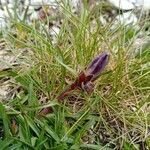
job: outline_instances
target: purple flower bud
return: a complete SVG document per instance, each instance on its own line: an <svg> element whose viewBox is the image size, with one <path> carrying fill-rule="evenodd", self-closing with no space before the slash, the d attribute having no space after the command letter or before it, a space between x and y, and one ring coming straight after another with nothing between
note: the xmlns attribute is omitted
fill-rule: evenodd
<svg viewBox="0 0 150 150"><path fill-rule="evenodd" d="M91 81L93 81L97 79L102 71L103 71L105 67L108 63L109 56L108 53L104 52L103 53L96 57L87 68L86 71L86 76L92 76Z"/></svg>

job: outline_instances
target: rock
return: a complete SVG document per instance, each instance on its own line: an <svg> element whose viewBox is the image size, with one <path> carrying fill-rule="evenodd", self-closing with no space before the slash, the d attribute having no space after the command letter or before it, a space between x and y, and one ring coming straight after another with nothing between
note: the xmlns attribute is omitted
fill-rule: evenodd
<svg viewBox="0 0 150 150"><path fill-rule="evenodd" d="M56 0L31 0L29 5L35 7L33 8L38 9L42 6L47 5L55 5L56 4Z"/></svg>
<svg viewBox="0 0 150 150"><path fill-rule="evenodd" d="M56 0L31 0L30 5L50 5L56 3Z"/></svg>
<svg viewBox="0 0 150 150"><path fill-rule="evenodd" d="M150 10L150 0L132 0L130 1L135 1L137 2L133 2L135 6L140 7L145 10Z"/></svg>
<svg viewBox="0 0 150 150"><path fill-rule="evenodd" d="M4 5L12 4L15 5L13 4L18 3L22 0L16 0L18 1L14 0L1 0L1 4Z"/></svg>
<svg viewBox="0 0 150 150"><path fill-rule="evenodd" d="M5 16L5 12L4 11L0 9L0 29L1 29L5 27L6 27Z"/></svg>
<svg viewBox="0 0 150 150"><path fill-rule="evenodd" d="M126 10L131 10L137 8L135 7L139 8L142 8L144 10L149 10L150 8L150 0L108 0L112 5L119 9Z"/></svg>
<svg viewBox="0 0 150 150"><path fill-rule="evenodd" d="M117 19L119 23L126 25L131 25L129 24L135 25L137 23L138 19L137 18L133 13L134 12L129 12L131 11L127 12L117 16L116 19Z"/></svg>
<svg viewBox="0 0 150 150"><path fill-rule="evenodd" d="M119 9L126 10L130 10L135 8L135 7L131 1L129 0L108 0L112 5Z"/></svg>

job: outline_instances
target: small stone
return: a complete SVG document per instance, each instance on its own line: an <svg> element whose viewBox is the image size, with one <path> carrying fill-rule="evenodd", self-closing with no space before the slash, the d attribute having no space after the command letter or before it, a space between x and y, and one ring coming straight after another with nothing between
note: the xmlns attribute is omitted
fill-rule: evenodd
<svg viewBox="0 0 150 150"><path fill-rule="evenodd" d="M53 26L50 30L50 32L49 30L51 37L52 35L52 39L53 41L52 42L53 44L56 43L57 35L59 34L60 30L60 28L56 26Z"/></svg>

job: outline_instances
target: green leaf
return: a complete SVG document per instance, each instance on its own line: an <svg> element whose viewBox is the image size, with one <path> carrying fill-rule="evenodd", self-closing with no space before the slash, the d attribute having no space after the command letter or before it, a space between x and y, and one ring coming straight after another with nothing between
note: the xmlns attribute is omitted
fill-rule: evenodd
<svg viewBox="0 0 150 150"><path fill-rule="evenodd" d="M58 136L53 130L52 128L45 123L44 123L37 119L35 119L36 123L37 123L42 127L40 128L44 128L47 133L57 142L60 142L60 138Z"/></svg>
<svg viewBox="0 0 150 150"><path fill-rule="evenodd" d="M8 117L6 113L6 110L3 104L0 102L0 117L1 117L3 121L4 131L5 138L9 138L11 134L10 133L10 129L9 127L10 123L10 119L9 121Z"/></svg>
<svg viewBox="0 0 150 150"><path fill-rule="evenodd" d="M9 139L7 139L6 137L6 139L2 141L1 139L0 142L0 149L2 150L6 150L11 143L12 145L14 140L12 139L7 138Z"/></svg>
<svg viewBox="0 0 150 150"><path fill-rule="evenodd" d="M13 142L13 145L9 146L8 150L9 149L12 150L21 150L21 148L22 144L20 143L14 144Z"/></svg>
<svg viewBox="0 0 150 150"><path fill-rule="evenodd" d="M57 57L54 58L57 60L58 64L59 63L63 66L70 72L75 76L77 75L76 71L71 68L65 64Z"/></svg>
<svg viewBox="0 0 150 150"><path fill-rule="evenodd" d="M27 123L36 134L38 137L40 132L40 131L35 123L33 119L28 116L25 116L25 118L27 122Z"/></svg>

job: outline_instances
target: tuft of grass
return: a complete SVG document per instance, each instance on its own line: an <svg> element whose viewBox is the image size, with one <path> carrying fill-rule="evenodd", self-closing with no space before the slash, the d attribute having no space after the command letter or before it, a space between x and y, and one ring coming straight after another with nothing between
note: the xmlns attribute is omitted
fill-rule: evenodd
<svg viewBox="0 0 150 150"><path fill-rule="evenodd" d="M113 22L107 23L104 27L97 17L101 15L105 12L105 5L96 6L91 8L85 3L82 10L77 14L72 13L70 5L60 4L60 14L54 16L64 18L58 36L57 34L55 44L45 25L53 19L49 16L43 21L38 20L30 25L25 22L25 16L22 21L12 17L11 24L11 28L3 32L7 46L17 58L18 65L9 70L3 70L0 74L1 79L7 77L11 78L11 82L15 88L13 97L9 100L2 100L0 104L0 129L1 139L0 141L1 149L51 149L55 150L76 149L93 149L97 150L102 149L135 149L150 148L150 113L149 100L150 80L149 76L150 72L149 65L150 57L150 45L143 46L141 50L134 46L136 39L140 37L142 32L144 37L146 32L144 27L139 30L122 25L117 26L113 29ZM95 89L93 93L89 95L81 91L76 91L66 98L62 104L57 102L56 97L68 86L68 82L74 81L78 75L96 55L107 50L110 55L109 65L105 71L95 83ZM53 107L54 112L39 118L38 111L49 106ZM137 53L134 53L136 48Z"/></svg>

